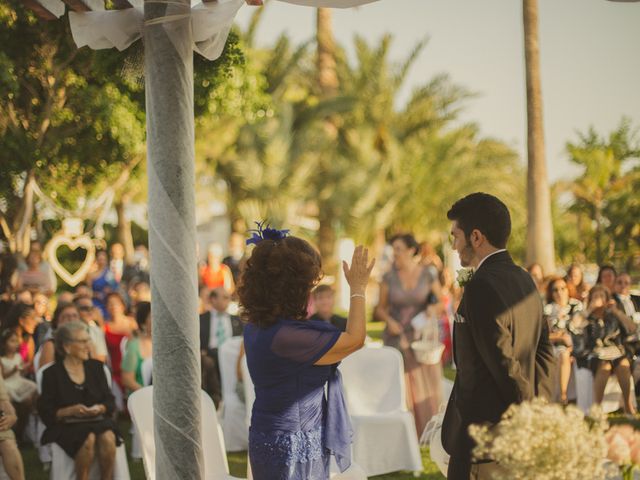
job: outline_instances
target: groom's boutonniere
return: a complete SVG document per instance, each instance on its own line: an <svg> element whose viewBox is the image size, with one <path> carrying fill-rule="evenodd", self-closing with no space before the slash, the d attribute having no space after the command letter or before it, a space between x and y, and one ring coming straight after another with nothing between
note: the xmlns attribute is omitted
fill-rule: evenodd
<svg viewBox="0 0 640 480"><path fill-rule="evenodd" d="M457 271L457 281L460 287L464 287L467 283L468 284L472 277L474 273L474 269L472 268L463 268Z"/></svg>

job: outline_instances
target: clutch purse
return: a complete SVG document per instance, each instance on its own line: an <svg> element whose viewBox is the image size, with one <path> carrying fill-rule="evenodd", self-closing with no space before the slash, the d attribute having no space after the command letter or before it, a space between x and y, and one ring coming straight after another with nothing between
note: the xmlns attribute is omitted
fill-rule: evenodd
<svg viewBox="0 0 640 480"><path fill-rule="evenodd" d="M599 360L610 361L615 360L623 356L623 354L620 349L616 346L604 346L594 350L595 355Z"/></svg>
<svg viewBox="0 0 640 480"><path fill-rule="evenodd" d="M105 417L101 414L94 417L65 417L64 422L64 423L69 424L87 423L98 422L104 420Z"/></svg>

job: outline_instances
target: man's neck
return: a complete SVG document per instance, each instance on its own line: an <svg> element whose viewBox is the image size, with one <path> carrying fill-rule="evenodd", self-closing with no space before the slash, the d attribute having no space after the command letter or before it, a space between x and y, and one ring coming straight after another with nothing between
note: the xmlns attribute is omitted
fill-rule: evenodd
<svg viewBox="0 0 640 480"><path fill-rule="evenodd" d="M329 321L333 315L332 312L326 312L320 313L322 312L316 312L317 316L321 318L322 320Z"/></svg>
<svg viewBox="0 0 640 480"><path fill-rule="evenodd" d="M473 267L476 271L482 264L487 258L501 251L506 249L501 249L491 246L490 246L476 252L475 261Z"/></svg>

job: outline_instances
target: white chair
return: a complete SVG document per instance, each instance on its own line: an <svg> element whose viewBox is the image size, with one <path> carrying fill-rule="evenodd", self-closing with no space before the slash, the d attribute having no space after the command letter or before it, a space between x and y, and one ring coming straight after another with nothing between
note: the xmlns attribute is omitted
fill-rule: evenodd
<svg viewBox="0 0 640 480"><path fill-rule="evenodd" d="M245 404L241 401L236 392L237 378L237 374L236 367L242 341L242 337L234 337L224 342L222 346L218 349L218 357L220 369L223 405L222 414L222 427L224 434L226 449L230 452L234 452L247 450L248 444L248 431L245 419Z"/></svg>
<svg viewBox="0 0 640 480"><path fill-rule="evenodd" d="M143 361L141 367L143 383L144 386L149 386L152 382L153 364L151 356Z"/></svg>
<svg viewBox="0 0 640 480"><path fill-rule="evenodd" d="M75 480L76 476L75 469L75 465L73 459L68 456L64 450L55 443L52 443L40 448L50 447L51 463L50 480ZM130 480L130 476L124 443L116 448L116 455L113 480ZM89 476L90 480L100 480L100 469L98 460L96 456L90 470ZM41 393L42 379L45 370L54 364L51 363L42 367L36 374L36 379L38 387L38 392ZM112 382L110 370L105 365L104 370L110 386Z"/></svg>
<svg viewBox="0 0 640 480"><path fill-rule="evenodd" d="M206 392L201 391L202 419L202 443L204 451L204 457L205 479L218 480L232 480L237 478L229 475L229 471L222 432L213 402ZM128 408L141 440L144 466L147 480L155 480L155 458L156 452L154 434L153 395L153 386L148 386L135 392L129 396Z"/></svg>
<svg viewBox="0 0 640 480"><path fill-rule="evenodd" d="M343 384L354 430L353 455L355 462L363 468L367 476L373 476L401 470L422 471L423 467L413 415L407 409L402 356L398 351L390 347L364 348L344 359L340 367L343 377Z"/></svg>
<svg viewBox="0 0 640 480"><path fill-rule="evenodd" d="M131 450L130 454L131 458L139 460L143 458L141 445L137 433L135 426L132 424L130 429L131 437ZM142 361L141 369L143 382L143 386L147 386L151 385L152 377L152 371L153 367L152 358L150 357Z"/></svg>
<svg viewBox="0 0 640 480"><path fill-rule="evenodd" d="M576 401L577 405L583 412L587 413L593 404L594 400L593 395L593 375L590 369L582 368L578 368L574 366L573 375L574 373L576 388ZM622 393L616 375L612 374L607 383L602 404L603 411L606 413L611 413L623 407L623 402ZM634 382L631 377L631 393L632 403L637 406Z"/></svg>
<svg viewBox="0 0 640 480"><path fill-rule="evenodd" d="M36 426L37 446L39 459L43 464L52 462L52 453L51 444L41 445L40 440L46 428L46 427L42 421L38 416L38 420ZM53 361L36 370L36 379L38 394L41 394L42 381L43 373L47 368L53 364Z"/></svg>
<svg viewBox="0 0 640 480"><path fill-rule="evenodd" d="M245 399L245 424L248 431L251 423L251 417L253 405L255 401L255 390L249 371L247 363L246 354L241 361L242 376L243 378L243 384Z"/></svg>

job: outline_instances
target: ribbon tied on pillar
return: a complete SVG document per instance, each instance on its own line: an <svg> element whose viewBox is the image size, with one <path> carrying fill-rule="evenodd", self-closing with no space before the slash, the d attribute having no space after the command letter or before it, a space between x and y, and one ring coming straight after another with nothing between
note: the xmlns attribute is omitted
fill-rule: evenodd
<svg viewBox="0 0 640 480"><path fill-rule="evenodd" d="M69 18L73 37L77 47L88 46L93 49L115 48L122 51L141 38L143 29L147 25L164 24L191 17L193 40L193 50L209 60L215 60L221 55L234 19L245 0L221 0L204 3L200 2L192 6L189 13L182 11L184 4L167 0L147 0L147 3L167 4L169 13L174 6L177 10L159 18L145 22L142 4L122 10L110 10L79 12L69 11ZM374 2L378 0L278 0L291 4L321 8L348 8Z"/></svg>

